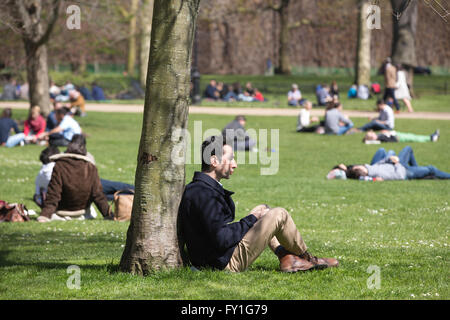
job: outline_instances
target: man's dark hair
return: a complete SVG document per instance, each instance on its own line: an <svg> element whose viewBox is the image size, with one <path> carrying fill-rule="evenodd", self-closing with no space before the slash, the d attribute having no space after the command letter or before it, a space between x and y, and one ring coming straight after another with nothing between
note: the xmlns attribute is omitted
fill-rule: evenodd
<svg viewBox="0 0 450 320"><path fill-rule="evenodd" d="M50 156L61 153L60 152L59 149L55 146L49 146L42 151L39 158L40 160L43 164L47 164L51 162L50 157Z"/></svg>
<svg viewBox="0 0 450 320"><path fill-rule="evenodd" d="M84 136L80 134L75 134L70 142L67 147L66 153L72 153L76 154L85 155L87 154L86 144L86 140Z"/></svg>
<svg viewBox="0 0 450 320"><path fill-rule="evenodd" d="M378 99L377 101L377 105L385 104L385 101L382 99Z"/></svg>
<svg viewBox="0 0 450 320"><path fill-rule="evenodd" d="M355 165L353 165L347 167L346 174L347 178L352 179L358 179L362 176L364 176L363 172Z"/></svg>
<svg viewBox="0 0 450 320"><path fill-rule="evenodd" d="M202 165L201 169L203 173L210 170L210 156L216 155L221 162L223 151L223 147L226 143L225 144L225 139L221 136L211 136L206 139L202 144L201 153L202 161Z"/></svg>
<svg viewBox="0 0 450 320"><path fill-rule="evenodd" d="M2 117L7 118L11 118L12 114L12 109L10 108L6 108L3 110Z"/></svg>
<svg viewBox="0 0 450 320"><path fill-rule="evenodd" d="M59 114L64 116L70 112L70 109L69 108L64 106L65 107L60 108L55 111L55 114Z"/></svg>
<svg viewBox="0 0 450 320"><path fill-rule="evenodd" d="M235 118L236 121L242 121L240 120L246 121L246 119L244 115L237 115Z"/></svg>

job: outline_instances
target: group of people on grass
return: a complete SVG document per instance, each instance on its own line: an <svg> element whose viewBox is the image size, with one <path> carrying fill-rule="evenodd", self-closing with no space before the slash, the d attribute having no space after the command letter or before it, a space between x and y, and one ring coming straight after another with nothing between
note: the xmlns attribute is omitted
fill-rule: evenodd
<svg viewBox="0 0 450 320"><path fill-rule="evenodd" d="M209 83L205 90L204 94L204 98L210 101L219 101L232 102L236 101L249 102L262 102L266 101L262 93L256 88L254 88L251 82L247 82L244 89L238 81L232 84L226 84L222 82L218 82L212 78Z"/></svg>
<svg viewBox="0 0 450 320"><path fill-rule="evenodd" d="M393 108L395 107L396 112L400 112L400 105L398 101L403 101L403 102L407 108L408 112L414 112L411 101L412 99L409 87L407 81L407 74L402 65L396 65L392 64L391 58L388 57L385 61L380 69L380 73L384 75L385 90L383 96L383 100ZM381 87L377 82L370 84L370 90L366 84L353 84L347 94L348 98L358 98L364 100L369 99L372 95L379 96L381 93Z"/></svg>
<svg viewBox="0 0 450 320"><path fill-rule="evenodd" d="M57 146L67 146L75 134L81 134L82 130L79 124L75 119L69 108L64 106L59 102L54 102L54 110L48 115L46 120L41 114L41 110L39 106L34 106L30 109L28 118L24 123L24 129L20 132L17 122L12 119L12 112L11 108L5 108L2 113L0 120L0 146L10 147L23 146L27 144L35 144ZM13 130L16 134L10 134Z"/></svg>
<svg viewBox="0 0 450 320"><path fill-rule="evenodd" d="M340 264L335 258L320 258L311 254L291 216L284 208L273 208L266 204L257 205L244 218L235 222L235 205L232 198L233 192L225 189L221 183L222 179L229 179L237 168L237 164L234 158L234 150L252 150L255 144L245 130L246 120L244 116L238 116L224 128L222 136L212 136L203 141L201 148L201 171L195 172L192 181L185 187L179 207L179 237L182 253L196 269L208 268L233 272L245 271L268 246L278 259L280 271L290 273L336 267ZM113 218L106 194L109 186L114 190L115 182L100 179L93 156L88 153L84 136L78 133L73 135L67 145L67 150L62 154L54 145L44 149L41 154L42 167L36 180L35 200L43 209L37 221L82 219L92 216L91 203L95 204L105 219ZM407 179L418 179L429 177L449 179L450 175L431 166L419 166L410 147L405 147L397 157L393 151L378 150L369 165L347 165L341 164L332 169L336 176L343 172L346 178L386 180ZM300 132L312 132L323 126L324 133L341 135L353 128L353 123L346 117L342 115L342 104L334 96L327 103L325 118L322 124L308 113L312 106L311 101L304 101L305 111L300 111L308 116L308 121L299 118ZM380 100L377 105L380 112L378 117L359 129L363 131L381 129L391 131L395 125L392 109ZM62 119L56 109L57 128L67 116L67 112ZM310 126L311 122L319 122L319 126L313 131ZM47 136L60 132L52 130L46 132ZM119 188L133 188L128 185ZM37 138L44 134L38 133Z"/></svg>

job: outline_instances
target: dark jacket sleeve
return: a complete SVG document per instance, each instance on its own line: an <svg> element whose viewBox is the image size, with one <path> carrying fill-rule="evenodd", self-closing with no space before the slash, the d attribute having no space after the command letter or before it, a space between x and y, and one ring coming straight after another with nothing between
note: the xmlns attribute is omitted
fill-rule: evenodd
<svg viewBox="0 0 450 320"><path fill-rule="evenodd" d="M47 197L44 203L44 207L41 212L41 215L45 216L50 218L52 214L56 212L59 203L61 199L62 187L62 179L60 174L60 170L58 170L58 164L56 164L53 170L51 179L48 186L47 193Z"/></svg>
<svg viewBox="0 0 450 320"><path fill-rule="evenodd" d="M16 134L21 132L18 127L17 123L13 120L12 121L12 126Z"/></svg>
<svg viewBox="0 0 450 320"><path fill-rule="evenodd" d="M201 211L201 217L200 218L207 228L208 237L210 238L214 246L219 250L226 250L236 245L253 225L258 219L253 215L249 215L237 222L231 223L226 223L224 213L225 209L223 203L216 198L212 197L203 201Z"/></svg>
<svg viewBox="0 0 450 320"><path fill-rule="evenodd" d="M103 216L104 217L109 216L110 212L109 211L109 205L107 201L106 196L104 195L100 179L98 173L97 169L95 166L94 169L93 178L94 180L92 188L92 200L95 204Z"/></svg>

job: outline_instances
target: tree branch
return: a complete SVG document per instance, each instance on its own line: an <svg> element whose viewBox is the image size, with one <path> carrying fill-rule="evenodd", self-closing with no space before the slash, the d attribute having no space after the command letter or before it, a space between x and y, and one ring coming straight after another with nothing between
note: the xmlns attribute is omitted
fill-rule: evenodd
<svg viewBox="0 0 450 320"><path fill-rule="evenodd" d="M43 35L36 41L36 45L39 46L47 42L55 24L58 18L61 2L61 0L53 0L51 14L47 28Z"/></svg>

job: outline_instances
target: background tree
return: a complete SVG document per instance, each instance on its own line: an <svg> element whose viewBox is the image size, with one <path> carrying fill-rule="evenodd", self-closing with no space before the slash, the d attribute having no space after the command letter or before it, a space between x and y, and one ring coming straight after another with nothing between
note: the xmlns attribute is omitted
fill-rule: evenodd
<svg viewBox="0 0 450 320"><path fill-rule="evenodd" d="M20 34L25 48L26 60L27 79L29 84L30 106L39 105L44 115L47 115L50 111L49 84L48 67L47 46L46 46L58 17L61 4L60 0L45 1L37 0L6 0L0 7L0 9L3 13L1 17L2 22L8 24L12 29Z"/></svg>
<svg viewBox="0 0 450 320"><path fill-rule="evenodd" d="M291 74L292 69L290 59L290 30L293 26L289 25L289 6L290 0L270 0L269 8L273 10L278 14L279 18L280 25L279 38L279 53L278 60L277 73L284 74Z"/></svg>
<svg viewBox="0 0 450 320"><path fill-rule="evenodd" d="M395 15L393 17L393 37L391 57L394 64L402 64L408 73L407 81L412 94L413 92L413 78L414 74L413 70L417 65L416 48L415 44L418 16L417 0L391 0L391 3L394 13L399 13L401 16Z"/></svg>
<svg viewBox="0 0 450 320"><path fill-rule="evenodd" d="M370 0L358 0L358 27L357 50L356 56L355 77L355 82L359 85L365 85L370 86L371 58L371 31L368 27L367 23L369 6L371 5Z"/></svg>
<svg viewBox="0 0 450 320"><path fill-rule="evenodd" d="M164 268L175 268L182 265L177 236L177 221L178 209L185 183L185 163L179 163L172 155L177 152L176 147L184 143L184 138L176 135L187 127L188 107L190 83L191 54L200 0L155 0L149 66L149 73L146 89L143 124L135 180L135 194L131 219L127 234L126 244L119 267L122 271L145 275L152 270L158 270ZM185 144L178 152L185 154Z"/></svg>
<svg viewBox="0 0 450 320"><path fill-rule="evenodd" d="M129 76L134 76L135 72L136 62L136 55L137 49L136 45L137 25L137 20L139 4L139 0L131 0L130 4L130 8L127 10L124 6L119 4L117 8L120 12L125 20L128 21L129 26L128 29L128 44L127 67L127 72Z"/></svg>
<svg viewBox="0 0 450 320"><path fill-rule="evenodd" d="M147 74L150 49L151 36L152 22L153 10L154 0L142 0L142 6L140 10L140 75L139 73L141 86L145 87L146 83Z"/></svg>

